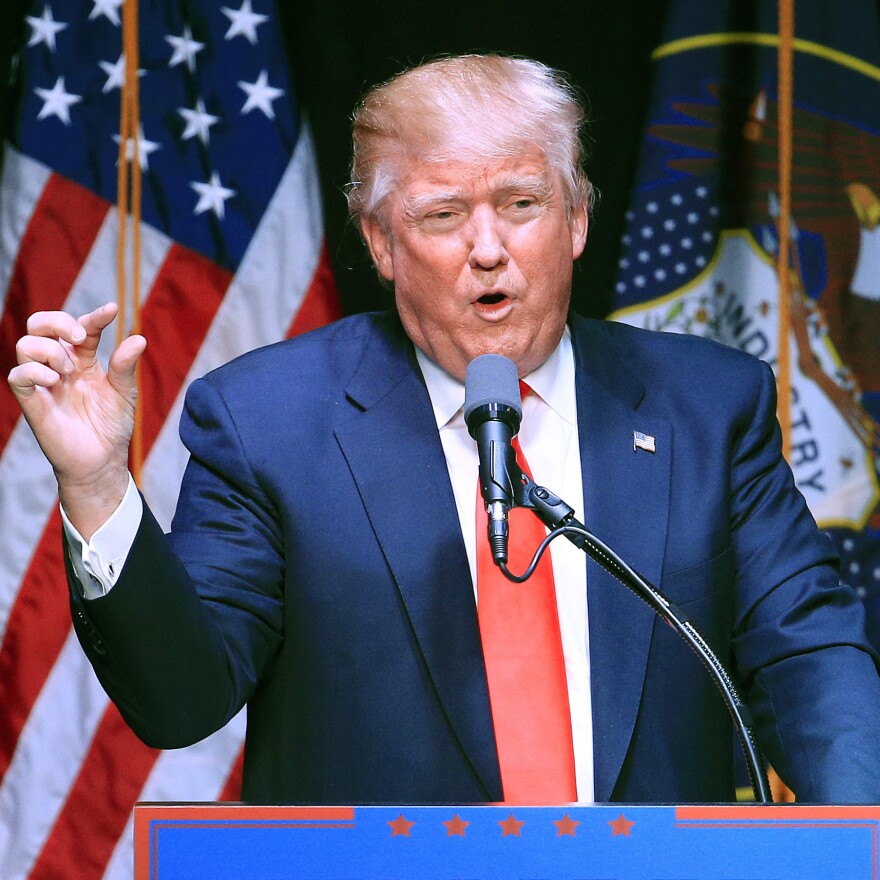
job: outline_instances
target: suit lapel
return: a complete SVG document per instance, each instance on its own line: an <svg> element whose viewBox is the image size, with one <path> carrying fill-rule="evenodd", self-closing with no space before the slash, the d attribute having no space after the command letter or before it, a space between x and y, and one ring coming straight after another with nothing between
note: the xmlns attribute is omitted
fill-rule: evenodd
<svg viewBox="0 0 880 880"><path fill-rule="evenodd" d="M395 321L388 330L375 333L366 345L364 356L346 391L351 406L335 432L403 602L438 697L463 750L484 786L488 800L501 800L501 786L473 590L454 499L430 401L411 348Z"/></svg>
<svg viewBox="0 0 880 880"><path fill-rule="evenodd" d="M578 399L578 425L581 442L585 505L584 518L586 527L653 584L659 584L668 520L672 435L671 426L646 397L643 383L631 372L622 353L614 343L608 325L573 318ZM654 612L618 582L592 562L588 563L588 602L596 796L597 801L609 800L622 767L638 715L654 621ZM656 452L633 448L634 430L654 438Z"/></svg>

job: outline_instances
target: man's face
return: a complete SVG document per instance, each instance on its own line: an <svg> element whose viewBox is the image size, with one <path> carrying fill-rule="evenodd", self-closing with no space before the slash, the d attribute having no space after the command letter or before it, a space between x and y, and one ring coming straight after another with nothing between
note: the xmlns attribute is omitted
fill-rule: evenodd
<svg viewBox="0 0 880 880"><path fill-rule="evenodd" d="M514 158L481 162L450 161L441 163L408 161L385 205L386 223L367 219L362 227L379 273L394 285L397 306L403 325L415 345L447 372L463 380L468 362L484 353L503 354L515 362L521 377L540 366L556 347L563 332L569 304L573 260L582 253L588 225L584 208L575 208L570 222L566 216L559 175L551 170L541 151L535 150Z"/></svg>

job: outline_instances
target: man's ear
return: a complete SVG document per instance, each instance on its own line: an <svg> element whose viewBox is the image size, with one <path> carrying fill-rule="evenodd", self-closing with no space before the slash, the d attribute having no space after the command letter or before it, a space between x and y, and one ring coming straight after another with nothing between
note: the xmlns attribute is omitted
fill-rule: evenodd
<svg viewBox="0 0 880 880"><path fill-rule="evenodd" d="M360 223L361 233L368 247L372 259L380 276L390 283L394 278L393 256L391 250L391 238L389 233L384 230L380 222L374 217L362 217Z"/></svg>
<svg viewBox="0 0 880 880"><path fill-rule="evenodd" d="M571 233L573 260L577 260L581 255L584 249L587 237L589 223L587 206L585 202L575 208L569 224Z"/></svg>

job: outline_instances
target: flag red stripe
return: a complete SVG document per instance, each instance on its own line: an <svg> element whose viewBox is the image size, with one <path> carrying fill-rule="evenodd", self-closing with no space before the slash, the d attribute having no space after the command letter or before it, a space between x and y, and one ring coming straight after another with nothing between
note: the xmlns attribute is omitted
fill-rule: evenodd
<svg viewBox="0 0 880 880"><path fill-rule="evenodd" d="M88 840L88 860L75 866L77 878L100 878L124 829L133 804L146 782L159 753L144 746L125 725L115 708L110 706L98 728L76 782L41 853L30 880L63 876L75 869L68 861L77 848L77 841ZM159 434L198 353L232 278L230 273L184 247L172 245L143 309L141 331L149 341L140 376L140 400L144 405L143 448L145 457ZM95 800L96 790L107 794Z"/></svg>
<svg viewBox="0 0 880 880"><path fill-rule="evenodd" d="M111 707L100 724L71 794L61 811L30 877L102 877L131 809L154 766L157 754L138 742ZM158 273L144 307L141 330L150 341L142 366L141 401L146 402L143 444L145 456L160 433L232 280L231 274L185 248L173 245ZM0 779L7 771L23 727L70 631L69 614L63 596L64 573L60 535L60 518L56 510L50 519L16 597L0 653L0 705L5 706L0 721ZM339 316L339 306L325 249L298 315L291 324L290 332L301 332ZM65 300L34 302L42 289L52 290L30 275L15 282L36 293L21 311L61 307ZM73 285L102 224L95 219L89 240L77 252L80 262L61 276L68 289ZM220 796L230 800L239 798L242 760L239 754ZM70 866L68 853L83 852L83 840L88 840L88 862ZM102 221L108 206L95 199ZM94 792L113 792L96 804ZM125 765L124 777L119 775L118 764ZM3 320L10 321L8 310Z"/></svg>
<svg viewBox="0 0 880 880"><path fill-rule="evenodd" d="M62 523L57 507L53 512L36 548L10 616L9 623L0 652L0 728L0 780L5 775L27 717L57 658L71 627L66 591L60 532Z"/></svg>
<svg viewBox="0 0 880 880"><path fill-rule="evenodd" d="M21 240L0 325L0 373L5 376L16 363L15 344L25 331L28 316L37 311L58 309L63 305L96 238L109 208L108 203L78 184L53 174L44 189ZM4 448L20 414L18 407L7 383L0 384L0 451Z"/></svg>
<svg viewBox="0 0 880 880"><path fill-rule="evenodd" d="M6 708L0 720L0 775L5 772L26 719L70 630L66 602L59 600L59 588L64 580L59 517L55 511L43 535L12 612L0 658L0 704ZM101 843L90 843L96 878L102 875L131 807L154 765L155 754L137 741L126 727L121 735L118 726L124 723L104 717L76 784L82 803L72 794L58 820L32 878L57 876L67 848L80 833L78 816L91 811L95 824L89 824L90 830L102 829ZM151 352L156 369L142 378L142 386L161 414L145 429L145 453L155 439L209 327L216 310L201 308L195 324L178 320L180 297L204 299L206 286L215 307L220 305L231 276L211 264L193 265L192 254L181 248L173 248L158 277L144 310L144 331L153 342ZM303 320L294 320L290 328L298 333L338 316L338 303L325 250L302 306ZM106 817L94 815L93 791L108 791L109 754L125 754L126 773L121 796L105 805ZM240 754L219 797L230 800L239 798L242 761ZM157 394L151 388L153 375L162 379ZM91 876L81 864L76 876ZM4 674L14 668L18 675ZM322 305L323 296L332 304ZM177 376L176 384L166 380Z"/></svg>
<svg viewBox="0 0 880 880"><path fill-rule="evenodd" d="M112 703L106 711L98 728L94 744L88 753L64 806L29 876L29 880L56 880L63 877L75 877L79 880L101 880L114 849L124 830L134 804L160 753L139 741L124 722Z"/></svg>
<svg viewBox="0 0 880 880"><path fill-rule="evenodd" d="M159 755L139 742L121 720L116 709L111 706L105 714L74 787L61 812L29 880L41 880L64 875L61 871L70 869L69 854L76 851L78 841L89 839L89 863L79 866L77 876L83 880L99 880L127 821L128 815ZM225 279L222 271L208 265L209 273L196 267L190 287L179 288L184 273L174 272L174 284L163 283L164 268L157 280L157 288L191 295L197 283L203 292L207 281L209 289L219 292L218 305L222 298L221 285ZM330 291L335 303L336 295L325 253L303 304L310 301L315 304L309 309L310 320L324 320L325 311L314 301ZM244 754L240 751L222 791L218 793L219 800L235 800L239 798ZM144 333L153 336L179 313L175 307L170 310L157 306L151 315L144 314ZM160 353L154 345L154 359L164 367L168 366L169 345L180 346L176 353L180 355L187 341L178 333L163 333ZM163 411L176 397L179 387L160 392ZM182 357L169 369L185 377L189 365ZM204 310L197 328L206 333L213 315ZM125 755L123 775L118 770L119 762L109 760L112 755ZM153 292L147 306L162 302ZM96 802L95 791L112 793ZM150 429L145 431L152 443L157 431ZM201 334L192 350L193 356L201 344ZM175 321L173 326L179 330L181 322ZM193 330L188 321L186 329Z"/></svg>
<svg viewBox="0 0 880 880"><path fill-rule="evenodd" d="M218 795L217 800L221 802L239 801L241 797L241 788L243 772L244 751L243 746L239 751L235 761L232 766L226 782L222 790Z"/></svg>
<svg viewBox="0 0 880 880"><path fill-rule="evenodd" d="M231 278L230 274L184 248L175 245L170 251L158 275L143 312L143 331L152 342L145 355L146 364L141 379L141 401L146 402L143 443L144 455L149 452L186 377ZM0 703L4 708L0 721L0 779L7 770L26 719L66 639L70 625L67 603L62 597L65 580L60 533L60 517L56 509L42 537L16 597L0 652Z"/></svg>
<svg viewBox="0 0 880 880"><path fill-rule="evenodd" d="M341 317L341 309L332 268L326 243L322 247L319 260L308 289L302 303L285 335L291 337L327 324Z"/></svg>
<svg viewBox="0 0 880 880"><path fill-rule="evenodd" d="M199 254L175 244L170 249L144 308L141 331L148 340L148 345L142 360L140 382L145 456L158 435L179 393L233 277L230 273Z"/></svg>

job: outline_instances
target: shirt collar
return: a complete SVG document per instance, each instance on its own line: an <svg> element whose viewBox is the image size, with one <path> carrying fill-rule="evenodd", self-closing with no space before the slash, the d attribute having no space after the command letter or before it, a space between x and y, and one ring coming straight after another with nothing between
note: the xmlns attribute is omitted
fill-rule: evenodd
<svg viewBox="0 0 880 880"><path fill-rule="evenodd" d="M465 387L463 383L449 374L427 357L417 346L416 355L427 387L438 428L442 428L450 422L463 407L465 395Z"/></svg>
<svg viewBox="0 0 880 880"><path fill-rule="evenodd" d="M542 365L524 378L534 393L573 426L577 423L574 389L574 362L570 331L567 325L559 344ZM442 428L451 422L463 408L465 393L465 385L449 374L427 357L420 349L416 348L417 359L426 383L438 428Z"/></svg>
<svg viewBox="0 0 880 880"><path fill-rule="evenodd" d="M574 391L575 370L570 331L567 324L559 344L543 364L531 373L523 378L535 394L539 397L564 420L573 425L577 425L576 402Z"/></svg>

